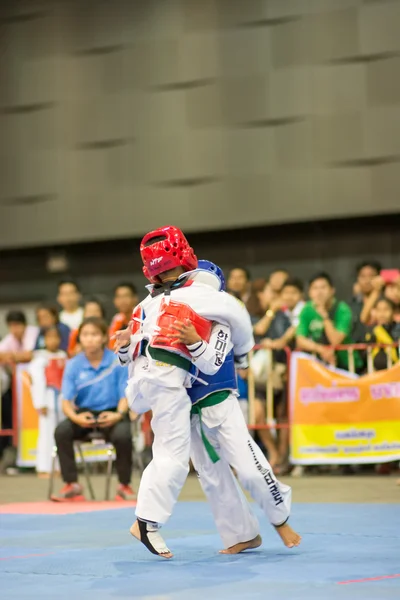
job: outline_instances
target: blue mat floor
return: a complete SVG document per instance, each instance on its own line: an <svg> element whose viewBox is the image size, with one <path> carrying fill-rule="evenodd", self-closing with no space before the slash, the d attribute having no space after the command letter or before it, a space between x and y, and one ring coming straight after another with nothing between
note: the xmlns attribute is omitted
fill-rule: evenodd
<svg viewBox="0 0 400 600"><path fill-rule="evenodd" d="M134 518L133 511L129 509L59 516L49 515L0 515L0 586L2 598L46 600L105 600L130 598L152 600L243 600L283 598L290 600L373 600L400 599L400 577L340 585L339 582L400 574L400 505L304 504L294 506L291 523L303 536L302 547L292 550L285 549L276 534L259 513L264 543L260 549L237 556L222 556L217 553L222 546L206 503L179 503L173 517L164 529L164 535L175 556L171 562L153 556L129 535L128 530Z"/></svg>

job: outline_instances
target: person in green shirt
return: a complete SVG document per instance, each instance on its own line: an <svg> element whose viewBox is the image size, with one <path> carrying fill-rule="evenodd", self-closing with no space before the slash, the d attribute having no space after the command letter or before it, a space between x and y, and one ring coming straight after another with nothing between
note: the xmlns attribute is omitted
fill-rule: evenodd
<svg viewBox="0 0 400 600"><path fill-rule="evenodd" d="M302 350L317 354L325 363L334 364L347 370L349 365L348 354L345 350L336 352L329 347L344 344L351 344L352 318L352 312L348 304L336 300L334 285L329 275L323 272L316 274L309 282L309 293L310 301L306 303L300 316L299 324L297 328L297 347ZM354 352L354 360L356 368L360 366L360 357Z"/></svg>

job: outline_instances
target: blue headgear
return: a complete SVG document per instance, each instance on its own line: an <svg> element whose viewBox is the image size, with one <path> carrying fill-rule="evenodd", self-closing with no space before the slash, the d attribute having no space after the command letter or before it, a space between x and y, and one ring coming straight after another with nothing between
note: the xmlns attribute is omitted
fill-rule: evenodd
<svg viewBox="0 0 400 600"><path fill-rule="evenodd" d="M226 283L224 274L221 268L214 263L210 261L206 260L198 260L198 266L196 271L204 271L213 273L219 280L220 284L219 287L219 291L226 291Z"/></svg>

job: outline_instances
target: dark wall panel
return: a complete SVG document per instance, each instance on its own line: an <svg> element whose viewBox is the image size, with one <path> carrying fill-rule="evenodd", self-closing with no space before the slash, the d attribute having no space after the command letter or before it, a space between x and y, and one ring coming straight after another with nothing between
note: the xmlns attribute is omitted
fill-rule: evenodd
<svg viewBox="0 0 400 600"><path fill-rule="evenodd" d="M139 236L147 229L173 221L189 232L392 212L399 210L400 105L399 60L400 44L400 0L167 0L15 0L1 3L0 128L0 248L7 248Z"/></svg>

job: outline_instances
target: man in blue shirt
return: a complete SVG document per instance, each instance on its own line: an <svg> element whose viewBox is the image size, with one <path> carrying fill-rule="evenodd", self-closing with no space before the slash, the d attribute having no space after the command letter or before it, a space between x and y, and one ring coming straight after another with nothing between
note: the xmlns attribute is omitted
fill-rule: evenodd
<svg viewBox="0 0 400 600"><path fill-rule="evenodd" d="M120 365L114 353L105 347L108 340L108 332L106 323L97 317L91 317L84 320L79 330L79 338L83 351L68 362L62 382L62 409L67 418L56 427L55 437L62 476L65 484L58 496L51 497L55 501L75 501L84 499L82 486L78 483L78 476L73 445L74 440L81 440L98 428L104 438L115 446L116 454L116 468L119 480L116 499L122 500L133 499L134 493L130 486L133 448L128 406L125 396L125 389L127 381L127 373Z"/></svg>

